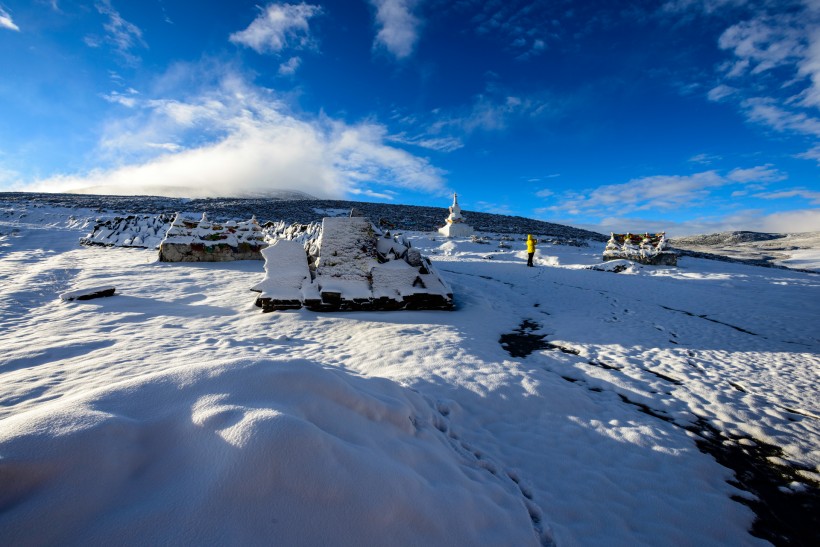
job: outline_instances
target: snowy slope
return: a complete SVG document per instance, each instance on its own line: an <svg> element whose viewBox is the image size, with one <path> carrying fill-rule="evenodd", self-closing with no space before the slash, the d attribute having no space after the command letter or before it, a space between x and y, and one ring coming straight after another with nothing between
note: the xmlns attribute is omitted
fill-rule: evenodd
<svg viewBox="0 0 820 547"><path fill-rule="evenodd" d="M586 269L600 262L603 243L585 247L539 245L535 268L527 268L523 241L513 241L508 249L420 232L406 234L453 287L456 311L317 313L304 310L261 314L250 289L265 277L261 262L171 264L158 262L153 250L79 246L78 239L90 225L76 212L41 207L36 213L19 209L0 218L0 528L0 544L111 543L493 545L756 545L783 535L797 541L815 540L820 458L819 336L820 278L815 274L682 257L677 268L635 266L620 274ZM118 288L114 297L78 302L60 302L59 293L105 284ZM784 507L794 520L779 523L775 505Z"/></svg>
<svg viewBox="0 0 820 547"><path fill-rule="evenodd" d="M672 244L677 249L726 257L735 260L766 265L774 265L805 270L820 271L820 232L809 232L789 234L775 234L752 232L723 232L714 234L683 237L672 240Z"/></svg>

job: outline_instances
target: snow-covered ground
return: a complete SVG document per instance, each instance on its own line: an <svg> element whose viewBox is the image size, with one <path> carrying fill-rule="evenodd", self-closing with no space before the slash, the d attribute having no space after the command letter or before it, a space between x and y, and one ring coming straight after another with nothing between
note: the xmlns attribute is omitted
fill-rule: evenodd
<svg viewBox="0 0 820 547"><path fill-rule="evenodd" d="M264 279L263 262L159 263L156 250L79 246L94 213L53 208L26 209L18 204L0 218L0 545L49 544L618 545L759 545L782 536L800 542L815 539L820 461L820 297L819 275L683 257L676 268L632 265L620 273L586 269L600 262L603 242L584 247L539 245L534 268L527 268L524 241L511 241L509 249L421 232L405 234L454 289L456 311L315 313L305 310L261 314L249 289ZM116 286L116 296L86 301L61 302L60 293L98 286Z"/></svg>
<svg viewBox="0 0 820 547"><path fill-rule="evenodd" d="M774 234L751 232L723 232L714 234L690 236L672 239L672 245L677 249L717 255L736 260L820 272L820 232L809 232L786 234Z"/></svg>

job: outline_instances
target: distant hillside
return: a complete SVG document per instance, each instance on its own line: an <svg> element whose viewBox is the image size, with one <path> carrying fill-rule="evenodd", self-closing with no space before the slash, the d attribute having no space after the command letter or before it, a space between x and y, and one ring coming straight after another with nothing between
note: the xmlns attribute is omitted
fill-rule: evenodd
<svg viewBox="0 0 820 547"><path fill-rule="evenodd" d="M682 247L710 246L731 245L736 245L742 243L768 241L783 238L785 234L765 233L746 231L734 231L730 232L724 232L702 235L697 235L674 238L674 242Z"/></svg>
<svg viewBox="0 0 820 547"><path fill-rule="evenodd" d="M820 232L811 232L788 234L765 233L745 231L735 231L682 237L670 239L670 243L681 255L739 262L755 265L768 266L781 266L808 271L816 271L820 258Z"/></svg>
<svg viewBox="0 0 820 547"><path fill-rule="evenodd" d="M154 214L180 212L207 213L211 219L248 218L253 214L262 222L270 220L305 223L319 221L322 217L341 214L355 207L374 222L382 220L398 229L424 231L433 231L442 226L448 213L446 207L432 207L334 200L268 198L228 198L186 199L151 196L124 196L30 193L0 193L0 201L16 202L73 208L87 208L103 212L145 213ZM498 233L530 233L553 238L559 242L570 243L588 240L603 242L607 240L606 236L595 232L522 217L463 211L466 221L478 231Z"/></svg>

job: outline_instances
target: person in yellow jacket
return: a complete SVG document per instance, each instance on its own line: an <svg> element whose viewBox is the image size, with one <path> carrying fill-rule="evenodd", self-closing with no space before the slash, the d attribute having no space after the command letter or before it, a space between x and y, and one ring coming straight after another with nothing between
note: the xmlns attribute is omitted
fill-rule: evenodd
<svg viewBox="0 0 820 547"><path fill-rule="evenodd" d="M527 265L529 267L533 267L533 258L535 251L535 247L537 243L537 240L533 238L531 234L528 234L526 243L527 243L528 260Z"/></svg>

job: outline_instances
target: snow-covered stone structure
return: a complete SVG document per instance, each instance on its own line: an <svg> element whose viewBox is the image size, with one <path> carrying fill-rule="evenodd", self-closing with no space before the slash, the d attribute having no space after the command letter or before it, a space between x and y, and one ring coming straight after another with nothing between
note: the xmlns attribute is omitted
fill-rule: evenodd
<svg viewBox="0 0 820 547"><path fill-rule="evenodd" d="M677 262L677 254L670 248L663 232L656 234L620 234L612 233L603 253L604 261L623 259L650 265L666 265L675 266Z"/></svg>
<svg viewBox="0 0 820 547"><path fill-rule="evenodd" d="M473 235L474 229L465 223L464 218L461 213L461 209L457 201L457 194L454 193L453 203L449 208L450 213L446 219L446 224L437 231L447 237L469 237Z"/></svg>
<svg viewBox="0 0 820 547"><path fill-rule="evenodd" d="M262 251L265 261L266 278L252 289L260 293L255 303L265 311L271 311L304 307L316 311L361 310L436 309L448 310L453 308L453 290L435 271L429 259L423 256L402 237L380 232L364 217L328 217L323 219L319 238L300 245L297 241L280 239Z"/></svg>
<svg viewBox="0 0 820 547"><path fill-rule="evenodd" d="M222 223L210 222L205 212L199 221L185 219L178 212L159 247L159 260L167 262L217 262L239 260L263 260L261 250L267 246L262 231L255 217L243 222L229 221Z"/></svg>
<svg viewBox="0 0 820 547"><path fill-rule="evenodd" d="M157 215L130 215L126 217L118 217L102 221L97 221L90 233L79 240L81 244L90 246L97 245L110 247L114 246L121 247L158 248L164 237L173 219L173 215L164 213Z"/></svg>

